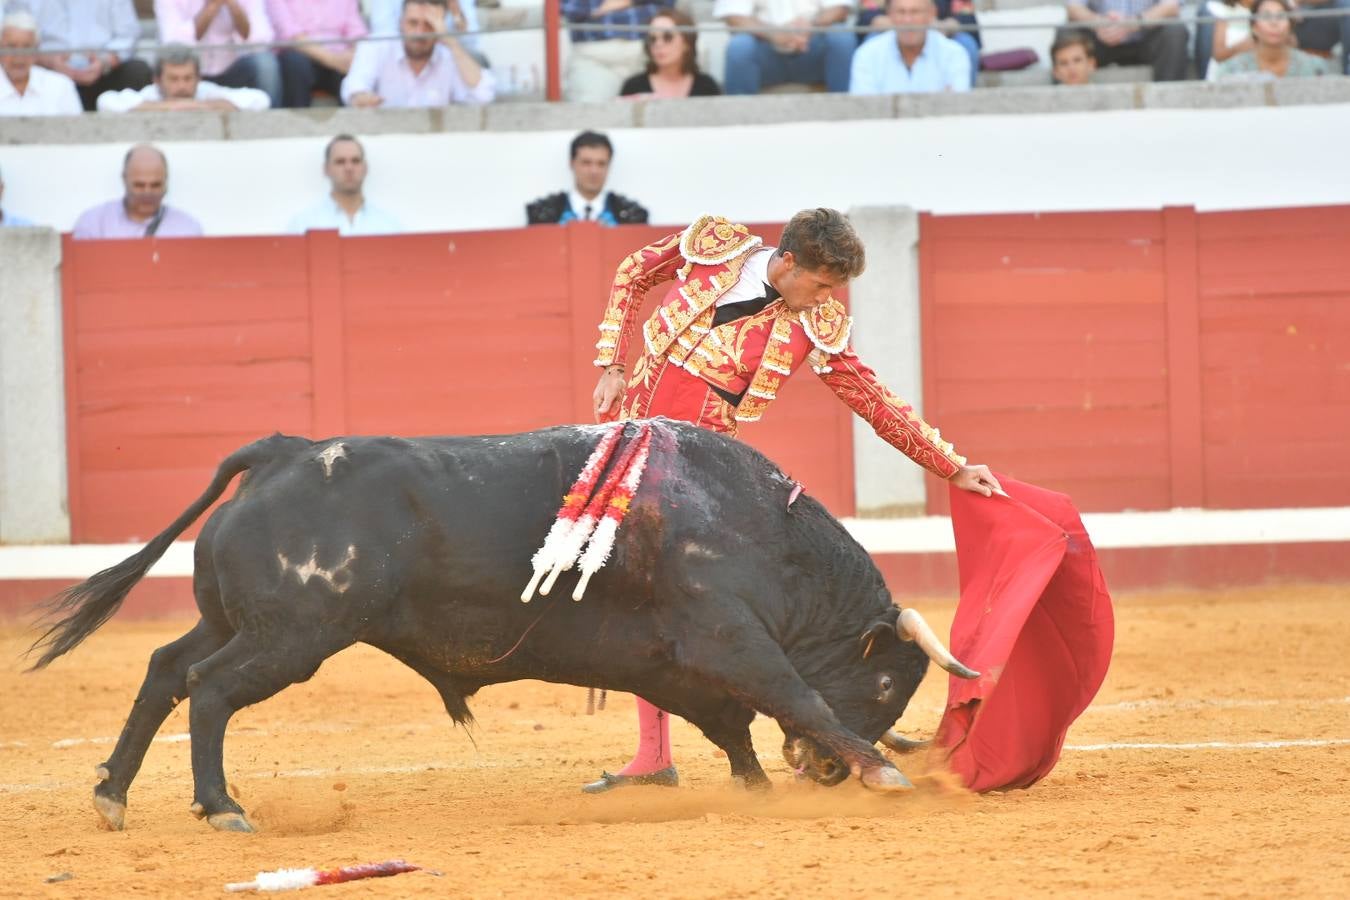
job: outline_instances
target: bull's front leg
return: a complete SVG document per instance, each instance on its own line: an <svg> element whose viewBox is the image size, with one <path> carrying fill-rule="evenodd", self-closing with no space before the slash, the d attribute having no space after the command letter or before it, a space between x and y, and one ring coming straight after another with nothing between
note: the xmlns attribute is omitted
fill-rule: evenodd
<svg viewBox="0 0 1350 900"><path fill-rule="evenodd" d="M819 693L803 680L779 646L766 636L749 636L732 647L711 645L716 652L696 655L683 661L695 674L747 706L775 719L786 734L808 737L838 757L869 788L885 791L907 791L913 786L873 745L845 727Z"/></svg>

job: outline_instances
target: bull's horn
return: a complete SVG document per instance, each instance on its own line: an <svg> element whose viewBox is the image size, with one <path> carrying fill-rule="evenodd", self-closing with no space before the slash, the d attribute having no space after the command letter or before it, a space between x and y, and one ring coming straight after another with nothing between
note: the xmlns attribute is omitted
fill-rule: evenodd
<svg viewBox="0 0 1350 900"><path fill-rule="evenodd" d="M955 659L919 613L914 608L905 608L900 614L896 627L897 634L901 640L913 641L935 662L942 668L950 673L966 679L973 679L979 677L979 673L969 668Z"/></svg>
<svg viewBox="0 0 1350 900"><path fill-rule="evenodd" d="M880 742L885 746L895 752L904 754L911 753L928 748L932 742L924 740L916 740L906 737L893 729L889 729L880 737Z"/></svg>

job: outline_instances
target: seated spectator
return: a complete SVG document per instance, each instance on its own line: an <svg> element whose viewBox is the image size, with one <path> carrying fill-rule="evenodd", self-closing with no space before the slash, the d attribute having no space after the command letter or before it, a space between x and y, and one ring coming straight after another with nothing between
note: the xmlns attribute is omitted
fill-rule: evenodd
<svg viewBox="0 0 1350 900"><path fill-rule="evenodd" d="M283 106L290 108L310 107L315 86L335 96L340 94L341 81L350 69L355 49L351 41L366 36L367 30L359 12L356 0L267 0L267 9L277 40L284 41L334 40L334 43L316 43L281 49L278 54L282 74Z"/></svg>
<svg viewBox="0 0 1350 900"><path fill-rule="evenodd" d="M647 224L649 212L636 202L605 188L613 151L612 145L606 135L585 130L572 140L570 165L574 178L574 186L569 190L546 196L526 205L527 224L563 224L576 220L595 221L608 226L623 224Z"/></svg>
<svg viewBox="0 0 1350 900"><path fill-rule="evenodd" d="M478 34L481 30L479 14L475 0L447 0L449 30L460 37L460 43L474 55L485 68L489 66L479 47ZM370 25L370 33L374 35L398 35L401 30L402 9L404 0L369 0L364 5Z"/></svg>
<svg viewBox="0 0 1350 900"><path fill-rule="evenodd" d="M35 64L37 57L33 54L0 55L0 116L79 115L83 110L76 83L67 76ZM0 22L0 50L36 51L39 45L37 21L31 13L20 7L6 12Z"/></svg>
<svg viewBox="0 0 1350 900"><path fill-rule="evenodd" d="M0 227L23 227L36 225L36 223L23 217L7 212L3 207L4 182L2 176L0 176Z"/></svg>
<svg viewBox="0 0 1350 900"><path fill-rule="evenodd" d="M596 30L571 30L571 41L563 85L564 99L576 102L601 102L617 96L625 77L642 66L644 32L621 26L647 26L668 1L644 2L637 0L561 0L561 14L569 23L607 26Z"/></svg>
<svg viewBox="0 0 1350 900"><path fill-rule="evenodd" d="M1217 80L1266 80L1288 77L1310 77L1328 74L1329 68L1325 60L1291 47L1292 24L1290 18L1293 9L1286 0L1257 0L1253 7L1252 30L1254 49L1217 64Z"/></svg>
<svg viewBox="0 0 1350 900"><path fill-rule="evenodd" d="M89 3L78 0L43 0L37 7L43 54L39 64L67 76L75 82L84 110L94 110L97 96L106 90L139 89L151 82L150 65L132 57L140 34L140 25L131 0L95 0ZM87 52L90 47L101 48L96 52Z"/></svg>
<svg viewBox="0 0 1350 900"><path fill-rule="evenodd" d="M1350 74L1350 0L1291 0L1291 7L1296 11L1293 28L1298 47L1306 52L1329 59L1334 48L1338 43L1342 51L1337 70L1345 74ZM1303 17L1297 15L1297 10L1329 10L1337 7L1342 15L1334 16Z"/></svg>
<svg viewBox="0 0 1350 900"><path fill-rule="evenodd" d="M1052 69L1053 82L1060 85L1077 86L1090 84L1097 67L1095 55L1095 44L1092 33L1083 28L1061 28L1056 33L1055 39L1051 47Z"/></svg>
<svg viewBox="0 0 1350 900"><path fill-rule="evenodd" d="M1147 64L1152 67L1154 81L1172 81L1187 78L1188 58L1187 47L1188 33L1185 25L1176 20L1180 11L1180 0L1067 0L1067 16L1070 21L1084 24L1093 29L1096 42L1095 55L1100 65ZM1168 20L1167 24L1139 26L1118 24L1127 19Z"/></svg>
<svg viewBox="0 0 1350 900"><path fill-rule="evenodd" d="M934 0L936 15L933 27L945 36L957 42L967 51L971 59L972 87L980 69L981 42L978 30L960 30L964 26L975 26L977 21L972 0ZM869 25L875 32L895 27L886 13L886 4L882 4L859 12L858 26ZM860 42L870 36L859 33Z"/></svg>
<svg viewBox="0 0 1350 900"><path fill-rule="evenodd" d="M267 43L274 40L274 32L264 7L264 0L154 0L161 42L201 46L201 72L205 79L227 87L250 87L264 90L274 108L283 103L282 83L278 58L272 51L242 51L233 49L236 45Z"/></svg>
<svg viewBox="0 0 1350 900"><path fill-rule="evenodd" d="M699 70L696 53L697 33L692 30L680 32L679 28L693 28L693 19L681 10L663 9L651 19L651 28L644 41L644 49L647 60L646 72L627 78L620 91L621 96L647 96L657 98L680 98L692 96L709 96L721 94L721 88L714 79Z"/></svg>
<svg viewBox="0 0 1350 900"><path fill-rule="evenodd" d="M363 192L368 166L363 146L354 136L343 134L333 138L326 147L323 170L330 183L331 189L327 197L314 206L301 212L290 220L286 229L293 233L303 233L310 230L336 229L341 235L375 235L397 233L403 229L394 217L368 203Z"/></svg>
<svg viewBox="0 0 1350 900"><path fill-rule="evenodd" d="M102 93L97 100L98 111L116 113L132 111L141 112L149 111L264 110L270 107L269 95L255 88L231 88L200 79L200 60L192 49L180 46L170 46L160 50L157 56L154 82L138 91L130 89Z"/></svg>
<svg viewBox="0 0 1350 900"><path fill-rule="evenodd" d="M77 239L109 239L151 237L188 237L202 235L202 227L193 217L164 203L168 187L167 161L160 149L148 144L139 144L131 148L125 155L122 176L125 190L124 196L90 208L80 215L73 228L73 237Z"/></svg>
<svg viewBox="0 0 1350 900"><path fill-rule="evenodd" d="M890 0L887 11L894 30L871 37L858 48L852 59L850 93L857 95L940 92L944 91L969 92L972 86L970 55L962 45L946 37L932 27L938 11L932 0Z"/></svg>
<svg viewBox="0 0 1350 900"><path fill-rule="evenodd" d="M487 104L495 95L494 79L453 35L437 38L429 35L446 34L447 0L404 0L401 41L368 41L359 45L348 74L340 86L343 103L354 106L421 107L446 105L450 103Z"/></svg>
<svg viewBox="0 0 1350 900"><path fill-rule="evenodd" d="M742 29L731 36L726 50L725 89L728 94L757 94L762 87L789 82L824 83L829 92L849 91L851 60L858 41L851 31L810 32L804 29L844 23L850 13L852 0L716 0L712 12L733 29Z"/></svg>
<svg viewBox="0 0 1350 900"><path fill-rule="evenodd" d="M1197 23L1196 66L1199 77L1214 80L1217 75L1217 68L1212 62L1221 62L1254 48L1250 27L1250 11L1254 0L1209 0L1199 9L1203 16L1219 20L1212 23Z"/></svg>

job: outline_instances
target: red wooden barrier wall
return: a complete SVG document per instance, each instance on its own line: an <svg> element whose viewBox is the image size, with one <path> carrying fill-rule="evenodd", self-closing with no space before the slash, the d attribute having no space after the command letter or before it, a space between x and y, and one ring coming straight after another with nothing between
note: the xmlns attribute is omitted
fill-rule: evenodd
<svg viewBox="0 0 1350 900"><path fill-rule="evenodd" d="M65 241L63 266L70 508L74 541L93 542L145 539L162 529L205 487L218 461L237 446L277 430L316 437L345 433L452 434L515 432L565 422L590 421L593 345L609 283L621 257L662 233L656 228L578 226L507 231L344 239L329 231L300 237L88 242ZM766 417L742 433L841 515L854 510L850 413L812 377L798 377ZM772 241L782 226L756 229Z"/></svg>
<svg viewBox="0 0 1350 900"><path fill-rule="evenodd" d="M144 539L164 527L204 486L219 459L240 444L275 430L318 437L342 433L429 434L507 432L588 419L595 326L616 263L658 229L577 227L347 239L326 232L300 237L65 243L64 271L70 503L76 541ZM1189 211L922 218L920 254L926 415L965 452L1013 475L1073 494L1083 509L1350 505L1350 253L1350 207L1196 215ZM812 377L793 378L782 400L743 436L775 458L839 515L855 509L849 414ZM945 491L930 489L930 511L944 511Z"/></svg>
<svg viewBox="0 0 1350 900"><path fill-rule="evenodd" d="M1350 504L1350 381L1350 206L1307 209L1197 214L1191 209L1130 213L922 217L920 254L926 415L967 454L1025 480L1066 491L1086 510L1319 506ZM945 511L946 492L929 489L931 512Z"/></svg>

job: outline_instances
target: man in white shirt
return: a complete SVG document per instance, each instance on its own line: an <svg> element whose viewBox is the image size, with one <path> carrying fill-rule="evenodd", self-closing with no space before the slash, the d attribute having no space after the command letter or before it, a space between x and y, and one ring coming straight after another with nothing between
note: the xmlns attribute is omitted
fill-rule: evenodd
<svg viewBox="0 0 1350 900"><path fill-rule="evenodd" d="M888 17L895 26L894 31L880 34L868 39L854 54L849 91L856 95L939 92L947 91L964 92L971 90L971 60L967 50L931 27L936 17L936 8L932 0L889 0Z"/></svg>
<svg viewBox="0 0 1350 900"><path fill-rule="evenodd" d="M325 150L324 172L331 184L330 194L318 204L298 214L290 220L287 230L292 233L303 233L307 231L335 229L345 236L390 234L402 231L400 223L392 216L370 205L364 197L363 187L368 171L364 148L354 136L343 134L332 138Z"/></svg>
<svg viewBox="0 0 1350 900"><path fill-rule="evenodd" d="M83 110L75 83L69 77L35 65L35 56L27 54L0 56L0 115L26 116L79 115ZM18 9L8 12L0 21L0 49L35 51L38 46L37 21L31 13Z"/></svg>
<svg viewBox="0 0 1350 900"><path fill-rule="evenodd" d="M264 91L253 88L230 88L200 79L200 58L189 47L171 46L160 51L157 57L154 83L139 90L128 89L102 93L97 100L98 112L156 111L263 110L270 108L270 99Z"/></svg>
<svg viewBox="0 0 1350 900"><path fill-rule="evenodd" d="M446 105L452 103L487 104L496 96L493 76L452 36L432 37L446 32L447 0L407 0L403 6L402 41L366 41L359 45L347 76L342 82L341 97L344 103L358 107L421 107Z"/></svg>
<svg viewBox="0 0 1350 900"><path fill-rule="evenodd" d="M852 0L716 0L712 12L732 29L739 29L728 41L725 65L726 94L757 94L762 87L786 82L823 83L830 92L848 91L851 58L857 45L857 37L850 31L809 32L801 29L843 24L852 10Z"/></svg>

